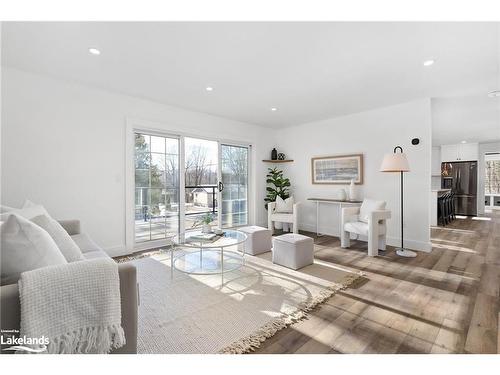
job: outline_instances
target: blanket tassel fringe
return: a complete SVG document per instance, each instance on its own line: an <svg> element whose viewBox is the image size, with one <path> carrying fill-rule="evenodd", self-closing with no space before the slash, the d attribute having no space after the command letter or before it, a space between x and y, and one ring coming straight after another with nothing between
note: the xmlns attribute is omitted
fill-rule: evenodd
<svg viewBox="0 0 500 375"><path fill-rule="evenodd" d="M64 334L56 338L51 339L47 347L47 353L72 354L88 353L101 354L109 353L112 350L124 346L126 342L124 331L120 324L115 324L103 327L90 327L79 329L79 330Z"/></svg>

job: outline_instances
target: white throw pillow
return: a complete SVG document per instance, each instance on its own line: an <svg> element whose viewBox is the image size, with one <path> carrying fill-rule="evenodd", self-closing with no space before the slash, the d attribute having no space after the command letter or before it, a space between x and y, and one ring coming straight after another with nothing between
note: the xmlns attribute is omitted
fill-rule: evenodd
<svg viewBox="0 0 500 375"><path fill-rule="evenodd" d="M13 211L13 210L17 210L15 208L3 205L0 205L0 214L1 214Z"/></svg>
<svg viewBox="0 0 500 375"><path fill-rule="evenodd" d="M61 225L55 220L45 215L41 215L33 218L30 220L45 230L52 238L67 261L68 262L72 262L77 261L84 260L81 250L75 242Z"/></svg>
<svg viewBox="0 0 500 375"><path fill-rule="evenodd" d="M293 196L290 197L284 200L281 197L277 196L276 201L276 207L275 212L278 213L292 213L293 211L294 200Z"/></svg>
<svg viewBox="0 0 500 375"><path fill-rule="evenodd" d="M369 215L372 211L380 210L384 210L386 206L386 202L385 201L381 201L370 199L364 199L362 204L360 208L359 221L363 222L368 223Z"/></svg>
<svg viewBox="0 0 500 375"><path fill-rule="evenodd" d="M50 216L42 205L37 205L27 200L22 209L14 209L10 211L0 214L0 220L5 221L7 220L8 216L12 214L16 214L23 217L27 219L31 219L34 217L42 215Z"/></svg>
<svg viewBox="0 0 500 375"><path fill-rule="evenodd" d="M1 226L1 246L0 250L1 264L1 285L11 284L17 282L22 272L28 271L52 265L66 264L67 262L54 241L46 231L34 223L16 214L11 214Z"/></svg>

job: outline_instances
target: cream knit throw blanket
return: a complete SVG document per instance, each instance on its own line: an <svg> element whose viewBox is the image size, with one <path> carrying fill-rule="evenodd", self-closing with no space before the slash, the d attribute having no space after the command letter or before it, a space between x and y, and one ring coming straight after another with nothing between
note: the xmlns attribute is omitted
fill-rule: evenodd
<svg viewBox="0 0 500 375"><path fill-rule="evenodd" d="M108 353L114 348L119 348L125 344L125 337L121 322L121 308L118 266L111 258L100 258L91 260L74 262L62 265L46 267L22 273L19 282L19 287L21 306L21 336L36 338L44 336L48 338L47 353Z"/></svg>

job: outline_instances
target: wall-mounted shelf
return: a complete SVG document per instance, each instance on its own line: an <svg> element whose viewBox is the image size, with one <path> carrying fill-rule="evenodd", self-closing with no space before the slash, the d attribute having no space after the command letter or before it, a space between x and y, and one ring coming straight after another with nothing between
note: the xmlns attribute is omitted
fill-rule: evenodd
<svg viewBox="0 0 500 375"><path fill-rule="evenodd" d="M284 163L291 162L295 161L291 159L288 159L284 160L262 160L263 162L272 163Z"/></svg>

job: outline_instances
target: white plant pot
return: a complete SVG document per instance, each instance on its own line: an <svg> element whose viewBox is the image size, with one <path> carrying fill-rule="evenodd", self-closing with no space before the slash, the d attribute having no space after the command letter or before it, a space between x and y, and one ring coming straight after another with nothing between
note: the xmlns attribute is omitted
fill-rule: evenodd
<svg viewBox="0 0 500 375"><path fill-rule="evenodd" d="M283 223L281 222L274 222L274 225L275 229L280 230L283 228Z"/></svg>
<svg viewBox="0 0 500 375"><path fill-rule="evenodd" d="M210 224L203 224L202 229L202 233L210 233L212 230L212 228Z"/></svg>

